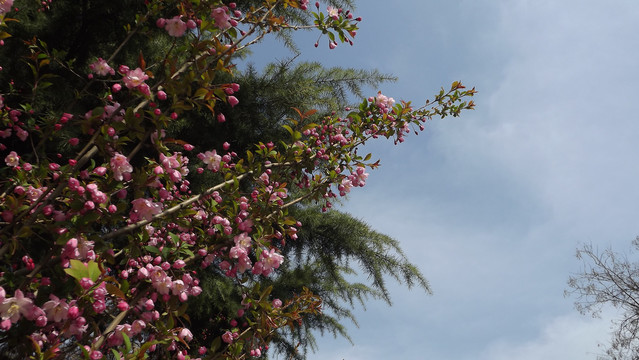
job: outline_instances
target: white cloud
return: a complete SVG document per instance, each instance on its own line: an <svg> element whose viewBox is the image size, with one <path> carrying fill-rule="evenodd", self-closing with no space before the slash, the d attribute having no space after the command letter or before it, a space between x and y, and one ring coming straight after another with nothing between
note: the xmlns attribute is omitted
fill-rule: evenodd
<svg viewBox="0 0 639 360"><path fill-rule="evenodd" d="M527 360L552 359L571 360L596 359L600 356L605 355L605 344L609 338L610 328L610 320L601 318L596 319L581 317L575 314L558 316L547 323L536 338L524 342L516 343L498 340L488 346L479 357L473 357L473 359L488 360Z"/></svg>

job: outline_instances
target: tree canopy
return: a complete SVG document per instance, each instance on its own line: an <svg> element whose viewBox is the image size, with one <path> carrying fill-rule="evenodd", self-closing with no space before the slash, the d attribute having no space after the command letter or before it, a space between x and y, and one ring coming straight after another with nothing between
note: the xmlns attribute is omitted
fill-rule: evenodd
<svg viewBox="0 0 639 360"><path fill-rule="evenodd" d="M312 346L311 328L343 334L342 317L352 317L346 304L371 296L390 301L383 277L388 276L429 289L422 275L409 263L396 242L348 216L332 212L321 215L334 202L366 184L367 170L379 166L370 154L361 154L361 146L376 138L399 142L434 117L456 116L475 105L466 99L476 92L456 82L420 107L377 93L348 108L342 106L347 91L359 95L360 86L386 79L383 74L351 69L325 69L317 64L275 64L260 76L250 70L240 75L234 65L235 59L263 37L278 33L289 45L293 30L308 28L321 32L330 45L353 42L360 19L336 0L313 10L307 0L264 0L236 4L216 0L68 1L14 3L6 0L0 4L0 66L0 148L5 164L0 169L0 350L5 358L77 358L104 359L171 358L242 359L262 356L272 344L298 358L304 355L295 348ZM308 91L285 95L277 82L295 82ZM348 277L360 266L373 280L368 286ZM260 96L259 87L270 96Z"/></svg>

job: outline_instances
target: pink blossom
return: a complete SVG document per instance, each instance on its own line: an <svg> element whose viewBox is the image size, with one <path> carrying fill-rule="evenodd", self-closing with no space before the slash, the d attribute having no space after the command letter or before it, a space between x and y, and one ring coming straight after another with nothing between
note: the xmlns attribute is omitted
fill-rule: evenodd
<svg viewBox="0 0 639 360"><path fill-rule="evenodd" d="M190 288L189 293L192 296L197 296L202 293L203 289L201 287L197 286L194 286Z"/></svg>
<svg viewBox="0 0 639 360"><path fill-rule="evenodd" d="M99 176L104 176L106 174L107 170L107 168L102 166L98 166L100 167L96 167L93 171L93 173Z"/></svg>
<svg viewBox="0 0 639 360"><path fill-rule="evenodd" d="M69 307L65 300L63 298L62 300L51 293L49 301L45 302L42 308L45 312L48 320L58 323L67 319Z"/></svg>
<svg viewBox="0 0 639 360"><path fill-rule="evenodd" d="M142 330L146 328L146 323L142 320L139 319L134 321L131 327L131 330L132 334L139 334Z"/></svg>
<svg viewBox="0 0 639 360"><path fill-rule="evenodd" d="M280 308L282 305L282 301L279 299L274 299L272 302L273 309L274 308Z"/></svg>
<svg viewBox="0 0 639 360"><path fill-rule="evenodd" d="M327 7L327 12L328 16L334 19L334 20L338 20L339 18L339 9L330 6Z"/></svg>
<svg viewBox="0 0 639 360"><path fill-rule="evenodd" d="M223 30L227 29L231 27L230 18L229 14L228 13L228 8L225 6L221 7L220 7L213 9L211 15L215 22L215 27L216 25L219 29Z"/></svg>
<svg viewBox="0 0 639 360"><path fill-rule="evenodd" d="M92 305L94 311L99 314L103 313L106 309L106 304L104 300L98 300L93 303L93 307Z"/></svg>
<svg viewBox="0 0 639 360"><path fill-rule="evenodd" d="M187 29L187 24L181 20L179 15L165 21L165 29L169 35L175 37L179 37L183 36Z"/></svg>
<svg viewBox="0 0 639 360"><path fill-rule="evenodd" d="M160 155L160 161L165 170L178 169L181 165L179 161L178 158L179 153L174 153L172 156L168 157L162 153Z"/></svg>
<svg viewBox="0 0 639 360"><path fill-rule="evenodd" d="M182 294L186 295L187 289L187 287L182 280L177 280L172 282L172 291L173 295L180 296L182 299Z"/></svg>
<svg viewBox="0 0 639 360"><path fill-rule="evenodd" d="M81 287L86 290L91 288L94 284L94 283L91 279L84 277L79 282Z"/></svg>
<svg viewBox="0 0 639 360"><path fill-rule="evenodd" d="M86 319L81 316L77 316L71 324L67 330L70 335L78 337L78 338L82 336L86 331L88 326L86 323Z"/></svg>
<svg viewBox="0 0 639 360"><path fill-rule="evenodd" d="M237 270L240 274L252 268L253 264L251 260L248 255L244 255L239 257L237 263Z"/></svg>
<svg viewBox="0 0 639 360"><path fill-rule="evenodd" d="M346 194L350 192L350 191L353 186L353 184L349 177L347 177L343 179L341 183L338 187L338 191L339 191L341 196L345 196Z"/></svg>
<svg viewBox="0 0 639 360"><path fill-rule="evenodd" d="M232 106L230 107L235 107L239 102L239 100L234 96L228 96L227 99L228 103Z"/></svg>
<svg viewBox="0 0 639 360"><path fill-rule="evenodd" d="M264 267L263 273L265 276L269 275L272 269L278 269L282 262L284 258L281 254L277 253L275 248L272 248L268 253L265 249L262 253L262 257L261 261Z"/></svg>
<svg viewBox="0 0 639 360"><path fill-rule="evenodd" d="M236 245L243 248L247 248L251 247L252 243L252 238L246 233L244 232L234 237L234 241Z"/></svg>
<svg viewBox="0 0 639 360"><path fill-rule="evenodd" d="M248 219L238 224L238 229L241 231L246 232L250 232L252 229L253 223L251 219Z"/></svg>
<svg viewBox="0 0 639 360"><path fill-rule="evenodd" d="M70 306L68 309L67 314L70 319L75 319L80 315L80 311L78 307L76 306Z"/></svg>
<svg viewBox="0 0 639 360"><path fill-rule="evenodd" d="M179 338L184 341L189 342L193 339L193 335L190 330L186 328L182 328L178 335Z"/></svg>
<svg viewBox="0 0 639 360"><path fill-rule="evenodd" d="M198 158L206 164L207 164L207 169L211 170L215 172L219 170L220 164L220 163L222 159L220 155L217 155L216 150L211 150L213 151L207 151L203 153L198 154Z"/></svg>
<svg viewBox="0 0 639 360"><path fill-rule="evenodd" d="M11 151L5 158L5 163L10 167L17 167L19 164L20 157L18 155L15 151Z"/></svg>
<svg viewBox="0 0 639 360"><path fill-rule="evenodd" d="M137 88L141 93L147 96L149 96L151 95L151 91L149 85L145 83L141 83ZM160 109L156 109L156 111L158 110ZM159 115L158 113L157 115Z"/></svg>
<svg viewBox="0 0 639 360"><path fill-rule="evenodd" d="M101 58L97 58L99 59L95 62L89 65L89 68L95 73L100 76L113 75L115 74L115 70L109 66L107 62Z"/></svg>
<svg viewBox="0 0 639 360"><path fill-rule="evenodd" d="M6 222L12 222L14 216L13 212L9 210L6 210L1 213L0 212L0 217ZM0 303L3 299L3 296L0 300Z"/></svg>
<svg viewBox="0 0 639 360"><path fill-rule="evenodd" d="M92 201L86 201L84 204L84 209L88 211L95 209L95 203Z"/></svg>
<svg viewBox="0 0 639 360"><path fill-rule="evenodd" d="M0 15L8 12L11 11L14 1L15 0L0 0Z"/></svg>
<svg viewBox="0 0 639 360"><path fill-rule="evenodd" d="M111 168L114 174L114 179L118 181L123 181L123 174L127 173L131 173L133 171L133 167L129 163L127 157L119 153L115 153L115 155L111 158L110 163Z"/></svg>
<svg viewBox="0 0 639 360"><path fill-rule="evenodd" d="M26 141L27 138L29 134L28 133L28 132L23 129L19 127L15 128L16 132L16 136L22 141ZM0 0L1 1L3 0Z"/></svg>
<svg viewBox="0 0 639 360"><path fill-rule="evenodd" d="M35 325L39 327L45 327L48 321L47 317L44 315L40 315L36 317L35 321Z"/></svg>
<svg viewBox="0 0 639 360"><path fill-rule="evenodd" d="M155 215L161 213L162 209L162 205L159 203L155 203L150 200L152 199L144 198L139 198L132 201L133 208L130 215L132 221L146 220L150 220Z"/></svg>
<svg viewBox="0 0 639 360"><path fill-rule="evenodd" d="M135 70L128 70L123 78L123 81L126 87L131 89L143 85L144 81L148 79L148 75L140 68L136 68Z"/></svg>
<svg viewBox="0 0 639 360"><path fill-rule="evenodd" d="M365 186L365 181L369 175L369 174L365 172L365 168L360 166L359 166L354 173L349 176L349 178L351 181L353 186L357 187L361 187Z"/></svg>
<svg viewBox="0 0 639 360"><path fill-rule="evenodd" d="M170 292L173 285L173 283L170 277L166 276L157 281L154 281L152 285L154 287L158 294L164 295L168 295Z"/></svg>
<svg viewBox="0 0 639 360"><path fill-rule="evenodd" d="M9 320L13 323L15 323L19 320L21 315L25 317L30 317L33 311L33 304L31 299L25 297L21 290L16 290L14 296L14 297L4 299L0 306L0 315L3 321L5 320Z"/></svg>
<svg viewBox="0 0 639 360"><path fill-rule="evenodd" d="M46 189L44 188L34 188L34 187L30 185L26 192L26 194L29 200L33 202L33 201L37 201L43 193L43 189Z"/></svg>
<svg viewBox="0 0 639 360"><path fill-rule="evenodd" d="M226 343L231 344L233 341L233 335L230 331L226 331L222 336L222 340Z"/></svg>

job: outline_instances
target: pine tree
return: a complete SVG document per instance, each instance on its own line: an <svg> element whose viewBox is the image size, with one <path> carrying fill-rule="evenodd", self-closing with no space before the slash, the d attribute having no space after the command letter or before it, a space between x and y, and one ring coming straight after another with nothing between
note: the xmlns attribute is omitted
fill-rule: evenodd
<svg viewBox="0 0 639 360"><path fill-rule="evenodd" d="M351 310L358 305L363 306L366 298L381 299L391 305L391 298L385 283L385 275L411 287L415 285L429 292L428 284L421 273L405 256L396 240L372 230L363 222L345 213L334 210L323 212L321 207L310 204L300 204L289 209L289 214L302 222L298 240L284 242L281 252L288 260L271 279L250 279L273 287L272 295L284 300L306 287L323 299L324 313L305 318L303 325L292 331L278 333L274 340L276 350L296 359L304 359L308 351L316 349L314 333L337 335L350 339L346 329L345 321L358 324ZM282 127L287 118L295 116L294 106L305 105L304 111L315 109L320 113L330 113L347 107L351 97L364 97L363 89L374 88L384 81L394 81L394 77L374 71L339 68L325 68L317 62L294 63L295 58L268 65L261 73L251 66L232 80L240 84L239 103L222 124L204 111L197 120L198 126L189 126L192 122L183 121L174 127L175 135L202 149L220 147L223 139L232 139L231 148L239 152L252 149L256 143L270 141L275 143L289 135ZM242 289L235 287L222 273L213 271L201 275L203 293L192 301L190 316L197 334L212 338L216 333L205 330L219 328L215 323L233 319L238 308L225 308L231 298L240 299ZM365 278L371 282L359 282Z"/></svg>

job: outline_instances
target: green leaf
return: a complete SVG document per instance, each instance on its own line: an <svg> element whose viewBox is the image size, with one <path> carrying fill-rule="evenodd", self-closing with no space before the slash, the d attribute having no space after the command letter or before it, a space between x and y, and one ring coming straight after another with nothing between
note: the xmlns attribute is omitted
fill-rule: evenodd
<svg viewBox="0 0 639 360"><path fill-rule="evenodd" d="M160 250L157 247L153 246L146 246L143 248L149 252L159 255L161 254Z"/></svg>
<svg viewBox="0 0 639 360"><path fill-rule="evenodd" d="M120 281L120 290L124 293L128 292L129 288L129 282L126 280L124 279Z"/></svg>
<svg viewBox="0 0 639 360"><path fill-rule="evenodd" d="M173 233L169 233L169 235L171 239L172 242L177 243L180 241L179 237L178 235Z"/></svg>
<svg viewBox="0 0 639 360"><path fill-rule="evenodd" d="M96 282L101 275L102 274L97 263L92 260L88 262L88 277L94 282Z"/></svg>
<svg viewBox="0 0 639 360"><path fill-rule="evenodd" d="M288 125L283 125L284 128L293 136L295 136L295 131Z"/></svg>
<svg viewBox="0 0 639 360"><path fill-rule="evenodd" d="M307 130L312 129L318 126L316 123L311 123L306 125L302 128L302 132Z"/></svg>
<svg viewBox="0 0 639 360"><path fill-rule="evenodd" d="M131 349L131 344L130 340L128 336L125 332L121 332L121 334L123 338L125 345L127 354L128 353L130 353L132 348Z"/></svg>
<svg viewBox="0 0 639 360"><path fill-rule="evenodd" d="M119 352L114 349L111 349L111 350L114 355L115 359L119 360L123 359L120 356Z"/></svg>
<svg viewBox="0 0 639 360"><path fill-rule="evenodd" d="M215 354L222 345L221 341L221 337L217 336L213 341L210 346L210 352Z"/></svg>
<svg viewBox="0 0 639 360"><path fill-rule="evenodd" d="M75 259L71 259L70 262L70 267L64 270L67 274L76 279L78 282L84 278L89 278L89 271L83 262Z"/></svg>

